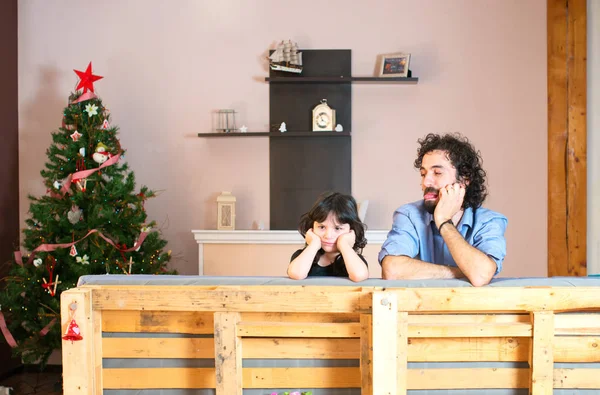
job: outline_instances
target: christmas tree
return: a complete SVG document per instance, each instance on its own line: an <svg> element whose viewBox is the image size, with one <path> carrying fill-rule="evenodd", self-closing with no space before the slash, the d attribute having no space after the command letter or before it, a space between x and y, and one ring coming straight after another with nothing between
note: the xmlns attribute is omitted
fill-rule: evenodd
<svg viewBox="0 0 600 395"><path fill-rule="evenodd" d="M124 152L117 137L118 128L111 124L109 111L94 92L94 82L104 77L93 75L91 62L85 72L75 70L80 80L64 111L62 126L52 134L52 143L47 152L48 159L41 173L48 193L40 197L30 196L30 217L26 221L23 246L31 254L24 260L18 251L6 281L6 287L0 294L0 330L17 355L26 363L40 363L44 366L53 350L61 348L60 293L75 286L80 276L92 274L156 274L169 273L166 267L171 252L162 252L167 242L161 238L154 221L147 223L144 202L156 194L143 185L138 193L135 189L135 177L123 160Z"/></svg>

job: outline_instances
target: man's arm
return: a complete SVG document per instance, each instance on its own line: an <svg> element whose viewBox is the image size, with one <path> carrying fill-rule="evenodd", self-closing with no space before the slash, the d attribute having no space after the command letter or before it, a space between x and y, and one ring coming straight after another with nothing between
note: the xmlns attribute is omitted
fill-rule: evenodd
<svg viewBox="0 0 600 395"><path fill-rule="evenodd" d="M455 262L460 269L461 273L468 278L472 285L476 287L486 285L490 282L496 272L497 266L495 261L478 249L470 245L462 236L453 224L449 223L441 227L441 234Z"/></svg>
<svg viewBox="0 0 600 395"><path fill-rule="evenodd" d="M402 279L443 279L464 278L465 276L459 268L425 262L420 260L401 255L397 256L387 255L382 262L382 278L391 280Z"/></svg>

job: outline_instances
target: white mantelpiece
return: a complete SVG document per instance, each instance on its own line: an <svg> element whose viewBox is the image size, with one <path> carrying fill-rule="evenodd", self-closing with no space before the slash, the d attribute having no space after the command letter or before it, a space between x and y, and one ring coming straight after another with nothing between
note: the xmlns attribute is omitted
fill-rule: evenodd
<svg viewBox="0 0 600 395"><path fill-rule="evenodd" d="M304 240L297 230L238 230L230 231L208 230L192 230L194 237L198 244L199 258L199 275L204 275L204 244L275 244L302 245ZM369 244L382 244L387 236L388 230L367 230L366 235Z"/></svg>

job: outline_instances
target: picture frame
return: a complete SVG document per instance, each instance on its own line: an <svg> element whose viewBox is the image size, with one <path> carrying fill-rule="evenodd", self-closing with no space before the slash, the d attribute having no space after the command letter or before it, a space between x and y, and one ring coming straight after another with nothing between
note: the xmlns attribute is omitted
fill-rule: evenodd
<svg viewBox="0 0 600 395"><path fill-rule="evenodd" d="M380 59L379 60L378 77L408 77L409 73L410 55L409 53L394 53L388 54L379 55Z"/></svg>

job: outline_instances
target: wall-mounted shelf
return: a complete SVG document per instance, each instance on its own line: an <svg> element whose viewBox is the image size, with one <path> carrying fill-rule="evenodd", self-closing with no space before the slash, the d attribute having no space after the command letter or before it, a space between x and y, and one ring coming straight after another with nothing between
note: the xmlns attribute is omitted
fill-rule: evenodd
<svg viewBox="0 0 600 395"><path fill-rule="evenodd" d="M295 77L266 77L264 81L271 83L351 83L355 82L376 83L393 83L416 84L418 83L418 78L414 77L343 77L345 76L337 77L306 77L299 76Z"/></svg>
<svg viewBox="0 0 600 395"><path fill-rule="evenodd" d="M318 132L306 131L297 131L295 132L262 132L240 133L198 133L198 137L224 137L228 138L243 137L271 137L275 138L296 137L336 137L349 136L351 135L350 131L337 132L333 131Z"/></svg>

